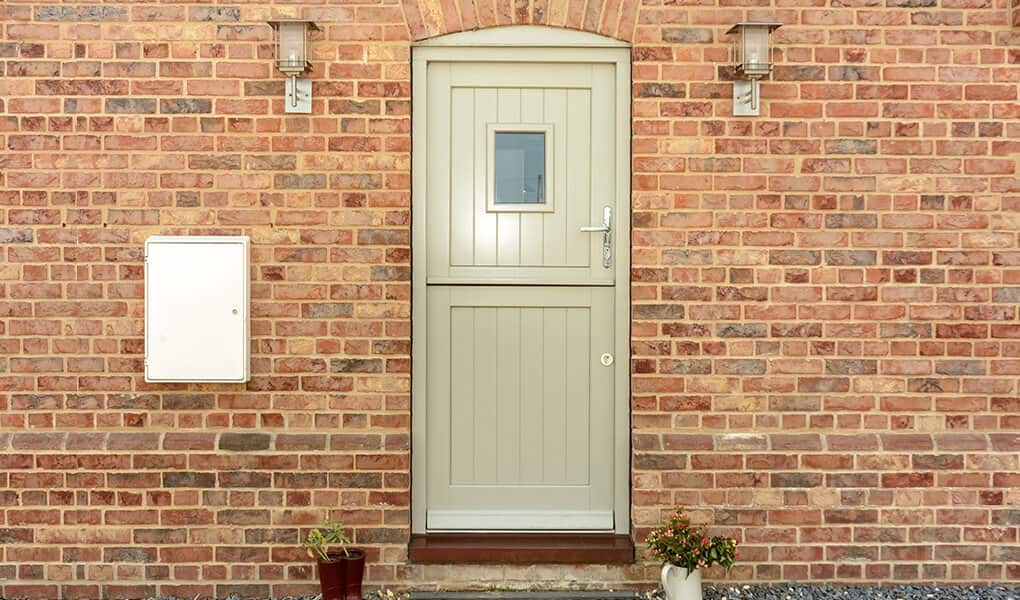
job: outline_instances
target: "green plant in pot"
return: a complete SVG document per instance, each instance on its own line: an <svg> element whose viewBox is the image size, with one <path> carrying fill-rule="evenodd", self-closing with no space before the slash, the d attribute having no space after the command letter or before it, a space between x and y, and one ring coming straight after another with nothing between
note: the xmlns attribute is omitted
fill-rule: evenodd
<svg viewBox="0 0 1020 600"><path fill-rule="evenodd" d="M690 521L682 508L678 508L665 525L651 532L646 540L652 554L664 563L661 575L662 584L668 600L702 600L701 570L718 564L728 570L734 565L737 542L735 539L720 537L708 537L698 528L690 526Z"/></svg>
<svg viewBox="0 0 1020 600"><path fill-rule="evenodd" d="M364 551L348 547L352 540L345 533L343 524L326 519L316 528L311 529L302 544L308 556L316 560L322 595L322 600L361 600L361 594L365 560Z"/></svg>

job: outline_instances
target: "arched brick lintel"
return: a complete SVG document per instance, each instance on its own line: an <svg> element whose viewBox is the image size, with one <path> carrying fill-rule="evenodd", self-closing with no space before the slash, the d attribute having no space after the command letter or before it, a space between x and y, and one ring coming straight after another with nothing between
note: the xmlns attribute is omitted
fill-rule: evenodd
<svg viewBox="0 0 1020 600"><path fill-rule="evenodd" d="M639 2L614 0L400 0L411 38L416 41L463 31L510 25L540 25L580 30L630 42L633 36Z"/></svg>

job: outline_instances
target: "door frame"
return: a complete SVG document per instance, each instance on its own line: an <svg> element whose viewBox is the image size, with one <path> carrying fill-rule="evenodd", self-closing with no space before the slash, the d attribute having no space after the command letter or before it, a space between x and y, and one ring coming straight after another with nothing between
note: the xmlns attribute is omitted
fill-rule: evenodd
<svg viewBox="0 0 1020 600"><path fill-rule="evenodd" d="M616 121L616 184L617 212L614 221L615 251L615 334L613 440L614 534L630 534L630 483L631 467L630 386L631 140L631 81L630 46L624 42L590 33L550 27L521 25L455 33L417 43L412 48L412 198L411 397L411 533L426 534L427 489L423 481L427 474L426 413L427 346L426 342L427 220L426 207L427 165L424 159L427 147L427 66L429 62L502 62L607 63L615 65Z"/></svg>

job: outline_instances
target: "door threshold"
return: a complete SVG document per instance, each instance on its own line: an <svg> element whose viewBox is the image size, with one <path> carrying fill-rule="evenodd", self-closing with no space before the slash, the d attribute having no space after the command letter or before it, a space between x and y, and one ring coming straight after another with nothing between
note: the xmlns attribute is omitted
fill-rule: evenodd
<svg viewBox="0 0 1020 600"><path fill-rule="evenodd" d="M565 591L543 592L539 591L511 592L488 592L484 591L474 592L417 592L413 591L409 593L410 600L636 600L641 597L641 593L637 591L619 591L607 590L605 591Z"/></svg>
<svg viewBox="0 0 1020 600"><path fill-rule="evenodd" d="M607 533L550 533L546 532L526 533L482 533L474 532L412 534L408 550L409 562L421 564L478 564L489 563L522 564L624 564L634 563L634 545L629 535L622 535Z"/></svg>

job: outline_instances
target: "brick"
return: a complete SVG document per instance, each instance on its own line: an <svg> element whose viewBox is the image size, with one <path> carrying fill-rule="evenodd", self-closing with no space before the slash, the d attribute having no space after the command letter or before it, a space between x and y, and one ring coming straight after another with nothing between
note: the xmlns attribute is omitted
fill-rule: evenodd
<svg viewBox="0 0 1020 600"><path fill-rule="evenodd" d="M877 252L869 250L857 250L851 251L831 250L825 252L825 263L830 265L845 266L859 265L866 266L877 264Z"/></svg>
<svg viewBox="0 0 1020 600"><path fill-rule="evenodd" d="M903 474L883 474L881 478L881 483L882 487L891 488L915 488L932 487L934 484L934 475L931 473L905 473Z"/></svg>
<svg viewBox="0 0 1020 600"><path fill-rule="evenodd" d="M728 359L716 361L715 366L715 371L720 374L738 374L743 375L764 374L766 371L766 363L764 360L746 359Z"/></svg>
<svg viewBox="0 0 1020 600"><path fill-rule="evenodd" d="M821 261L821 251L785 250L772 250L769 254L769 263L775 265L818 265Z"/></svg>
<svg viewBox="0 0 1020 600"><path fill-rule="evenodd" d="M114 21L126 21L128 16L127 9L122 7L106 6L82 6L78 7L62 6L41 6L34 9L34 19L38 21L73 21L77 22Z"/></svg>
<svg viewBox="0 0 1020 600"><path fill-rule="evenodd" d="M266 450L270 447L271 437L269 434L253 433L224 433L220 435L218 447L222 450L241 452Z"/></svg>
<svg viewBox="0 0 1020 600"><path fill-rule="evenodd" d="M0 228L0 243L8 244L25 243L32 243L34 240L34 233L32 229L12 228Z"/></svg>
<svg viewBox="0 0 1020 600"><path fill-rule="evenodd" d="M912 455L912 464L913 468L921 470L962 470L964 467L963 456L959 455Z"/></svg>
<svg viewBox="0 0 1020 600"><path fill-rule="evenodd" d="M950 360L948 361L937 361L935 367L935 372L939 374L963 376L964 375L985 375L988 367L984 361L968 360Z"/></svg>
<svg viewBox="0 0 1020 600"><path fill-rule="evenodd" d="M212 112L212 101L208 99L192 98L170 98L170 99L160 99L159 110L160 114L200 114Z"/></svg>
<svg viewBox="0 0 1020 600"><path fill-rule="evenodd" d="M163 487L172 488L178 487L191 488L208 488L215 487L216 477L214 473L189 472L168 472L163 474Z"/></svg>
<svg viewBox="0 0 1020 600"><path fill-rule="evenodd" d="M712 43L714 39L713 30L708 28L663 28L661 32L661 38L663 42L682 44L703 44Z"/></svg>
<svg viewBox="0 0 1020 600"><path fill-rule="evenodd" d="M188 169L217 170L239 170L241 167L241 156L236 154L230 155L211 155L195 154L188 157Z"/></svg>
<svg viewBox="0 0 1020 600"><path fill-rule="evenodd" d="M143 98L107 98L105 106L106 113L121 114L151 114L156 112L156 100Z"/></svg>
<svg viewBox="0 0 1020 600"><path fill-rule="evenodd" d="M798 379L798 391L805 392L845 392L849 391L849 379L844 377L803 377Z"/></svg>
<svg viewBox="0 0 1020 600"><path fill-rule="evenodd" d="M350 317L354 316L354 305L350 303L311 303L302 305L302 317L315 319L322 318L332 319Z"/></svg>
<svg viewBox="0 0 1020 600"><path fill-rule="evenodd" d="M279 174L274 176L273 183L274 187L280 189L321 189L326 187L326 176L322 174L306 174L302 175L292 174Z"/></svg>
<svg viewBox="0 0 1020 600"><path fill-rule="evenodd" d="M209 410L215 408L215 396L211 394L175 394L173 395L162 395L161 400L163 410Z"/></svg>
<svg viewBox="0 0 1020 600"><path fill-rule="evenodd" d="M877 361L873 360L847 359L832 359L825 361L825 370L827 374L846 375L875 375L878 371Z"/></svg>
<svg viewBox="0 0 1020 600"><path fill-rule="evenodd" d="M749 338L766 337L768 333L768 329L766 324L756 323L751 324L723 324L717 327L716 333L719 337L730 338Z"/></svg>
<svg viewBox="0 0 1020 600"><path fill-rule="evenodd" d="M645 98L681 98L685 97L685 93L684 88L676 84L664 83L641 83L635 85L635 96Z"/></svg>
<svg viewBox="0 0 1020 600"><path fill-rule="evenodd" d="M779 337L783 338L788 337L822 337L822 328L821 324L815 323L802 323L790 324L778 323L771 326L771 335L774 337Z"/></svg>
<svg viewBox="0 0 1020 600"><path fill-rule="evenodd" d="M654 305L642 304L633 305L632 312L632 318L639 320L660 320L681 319L684 315L684 306L676 304L658 304Z"/></svg>
<svg viewBox="0 0 1020 600"><path fill-rule="evenodd" d="M334 372L353 373L381 373L383 370L383 364L381 360L377 359L332 359L330 362L330 371Z"/></svg>
<svg viewBox="0 0 1020 600"><path fill-rule="evenodd" d="M101 80L48 79L36 80L36 93L43 95L62 95L95 96L124 95L128 93L128 82L124 80Z"/></svg>
<svg viewBox="0 0 1020 600"><path fill-rule="evenodd" d="M826 215L825 222L826 227L834 229L850 228L855 229L873 229L877 227L877 216L873 214L858 214L848 213L846 214L834 214Z"/></svg>
<svg viewBox="0 0 1020 600"><path fill-rule="evenodd" d="M827 153L834 154L876 154L878 146L876 140L845 139L829 140L825 144L825 149Z"/></svg>
<svg viewBox="0 0 1020 600"><path fill-rule="evenodd" d="M261 489L271 487L272 483L272 477L270 473L250 472L221 472L217 474L217 478L218 486L224 488L254 488Z"/></svg>
<svg viewBox="0 0 1020 600"><path fill-rule="evenodd" d="M826 476L826 482L830 487L839 488L875 488L879 486L879 475L872 473L834 473Z"/></svg>
<svg viewBox="0 0 1020 600"><path fill-rule="evenodd" d="M996 302L1020 302L1020 287L1003 287L993 291L993 300Z"/></svg>
<svg viewBox="0 0 1020 600"><path fill-rule="evenodd" d="M190 20L199 21L230 22L235 22L240 20L240 8L236 7L220 6L214 7L190 7L188 15Z"/></svg>
<svg viewBox="0 0 1020 600"><path fill-rule="evenodd" d="M959 324L937 323L935 334L936 338L987 338L989 331L987 325L975 324Z"/></svg>
<svg viewBox="0 0 1020 600"><path fill-rule="evenodd" d="M812 488L821 486L823 481L823 475L819 473L773 473L771 476L771 487L784 488Z"/></svg>

